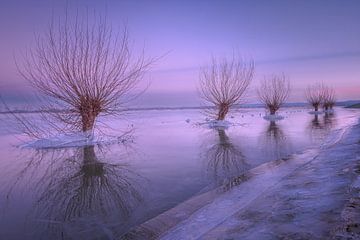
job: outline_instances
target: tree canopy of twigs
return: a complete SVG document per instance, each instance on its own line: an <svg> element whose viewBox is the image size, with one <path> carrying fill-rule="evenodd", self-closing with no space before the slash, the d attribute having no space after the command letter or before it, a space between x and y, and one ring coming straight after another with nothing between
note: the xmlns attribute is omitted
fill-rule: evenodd
<svg viewBox="0 0 360 240"><path fill-rule="evenodd" d="M289 97L290 89L290 85L289 81L286 77L285 75L273 75L273 76L265 78L261 83L260 87L257 89L257 93L260 100L265 106L265 108L269 111L271 115L274 115L280 108L287 99Z"/></svg>
<svg viewBox="0 0 360 240"><path fill-rule="evenodd" d="M27 49L19 62L17 58L17 65L20 73L45 100L41 110L51 114L55 119L68 128L75 129L85 132L93 130L97 118L100 114L105 115L118 113L127 102L132 98L130 94L138 85L144 73L154 60L145 58L143 51L138 56L134 56L129 40L129 35L126 27L119 31L114 31L112 26L102 16L96 16L90 22L89 17L82 18L78 17L72 20L67 17L56 22L52 21L46 33L36 36L35 44Z"/></svg>
<svg viewBox="0 0 360 240"><path fill-rule="evenodd" d="M323 101L322 105L325 111L330 110L332 109L336 102L335 91L333 88L326 86L324 86L323 89Z"/></svg>
<svg viewBox="0 0 360 240"><path fill-rule="evenodd" d="M311 85L306 88L305 93L306 99L310 105L314 108L315 112L317 112L322 103L324 99L324 85L322 84L313 84L315 85Z"/></svg>
<svg viewBox="0 0 360 240"><path fill-rule="evenodd" d="M214 107L215 111L210 110L210 114L216 118L216 120L224 120L230 108L236 104L239 104L243 98L244 94L248 88L254 75L254 61L251 60L247 62L241 58L232 57L231 59L217 59L213 57L210 66L202 68L200 74L200 85L199 90L201 98L208 104L210 104Z"/></svg>

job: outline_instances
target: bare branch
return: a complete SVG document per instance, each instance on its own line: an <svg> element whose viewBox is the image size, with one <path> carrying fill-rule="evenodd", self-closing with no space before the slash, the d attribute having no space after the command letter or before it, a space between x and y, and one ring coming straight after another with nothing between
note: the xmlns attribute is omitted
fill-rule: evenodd
<svg viewBox="0 0 360 240"><path fill-rule="evenodd" d="M322 105L325 111L327 111L332 109L336 102L335 94L335 90L333 88L326 86L323 89L323 101Z"/></svg>
<svg viewBox="0 0 360 240"><path fill-rule="evenodd" d="M324 85L322 84L316 83L318 84L311 85L306 88L305 95L308 102L314 109L317 112L319 108L323 101L324 97Z"/></svg>
<svg viewBox="0 0 360 240"><path fill-rule="evenodd" d="M17 62L18 69L21 75L30 82L35 91L44 97L42 111L49 113L66 128L78 129L85 132L93 130L98 115L111 115L121 111L123 104L129 100L128 94L137 87L143 75L155 59L146 59L143 52L138 57L134 57L129 45L129 35L126 26L122 32L115 33L105 18L98 17L94 22L90 22L88 18L71 20L67 18L55 24L53 20L47 33L36 37L36 44L27 50L21 63ZM62 111L51 111L55 109Z"/></svg>
<svg viewBox="0 0 360 240"><path fill-rule="evenodd" d="M287 99L289 97L290 89L290 85L289 81L284 74L280 75L274 75L266 78L262 81L260 87L257 89L257 93L260 100L265 106L266 108L270 113L272 115L276 113Z"/></svg>
<svg viewBox="0 0 360 240"><path fill-rule="evenodd" d="M254 75L254 61L245 62L242 58L234 58L220 60L213 58L210 66L201 69L200 78L200 97L206 102L214 106L216 113L212 112L215 116L217 120L223 120L231 107L240 103L244 94L248 88Z"/></svg>

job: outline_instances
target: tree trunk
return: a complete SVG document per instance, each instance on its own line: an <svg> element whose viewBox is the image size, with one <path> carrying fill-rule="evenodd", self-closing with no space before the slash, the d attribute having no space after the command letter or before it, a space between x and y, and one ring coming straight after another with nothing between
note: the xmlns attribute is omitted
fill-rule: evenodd
<svg viewBox="0 0 360 240"><path fill-rule="evenodd" d="M275 109L270 109L270 115L275 115L276 111Z"/></svg>
<svg viewBox="0 0 360 240"><path fill-rule="evenodd" d="M98 116L91 112L87 112L89 113L82 113L81 116L82 126L82 130L83 132L87 132L92 130L94 126L96 117L96 116Z"/></svg>
<svg viewBox="0 0 360 240"><path fill-rule="evenodd" d="M314 108L317 113L318 110L318 105L315 105Z"/></svg>
<svg viewBox="0 0 360 240"><path fill-rule="evenodd" d="M81 121L82 125L81 127L83 132L89 132L93 130L95 123L96 118L99 114L101 111L100 104L96 101L94 101L90 99L84 98L86 99L83 99L81 106L79 110L81 117Z"/></svg>
<svg viewBox="0 0 360 240"><path fill-rule="evenodd" d="M217 120L224 120L229 110L229 106L226 104L221 104L219 110L217 118Z"/></svg>

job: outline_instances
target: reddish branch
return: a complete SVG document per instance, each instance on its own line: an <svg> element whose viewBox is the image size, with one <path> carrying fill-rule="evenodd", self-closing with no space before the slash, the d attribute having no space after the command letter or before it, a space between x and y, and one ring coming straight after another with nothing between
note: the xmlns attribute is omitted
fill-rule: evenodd
<svg viewBox="0 0 360 240"><path fill-rule="evenodd" d="M333 88L329 87L324 87L323 90L323 101L322 105L325 111L332 109L336 102L335 94L335 90Z"/></svg>
<svg viewBox="0 0 360 240"><path fill-rule="evenodd" d="M18 63L18 69L22 76L30 82L36 92L45 97L46 103L42 110L52 115L54 119L60 122L68 128L84 131L91 131L99 115L115 114L120 110L122 105L130 100L128 93L136 87L153 60L145 59L143 52L139 57L134 57L129 46L128 32L126 28L121 33L115 33L105 19L95 18L94 22L90 22L87 17L84 21L77 18L72 22L67 19L56 24L52 23L46 34L41 35L36 38L36 44L23 55L24 62ZM61 112L51 111L54 109L61 109Z"/></svg>
<svg viewBox="0 0 360 240"><path fill-rule="evenodd" d="M290 84L288 80L285 75L275 75L268 78L264 79L261 83L260 87L258 88L257 93L261 102L265 105L266 109L270 112L271 115L274 115L280 108L286 100L288 98L290 91Z"/></svg>
<svg viewBox="0 0 360 240"><path fill-rule="evenodd" d="M215 116L216 120L224 120L231 107L240 103L254 75L254 61L245 62L243 59L232 58L219 60L213 57L211 65L202 69L201 68L200 81L200 95L205 102L215 106L215 112L211 112L211 115Z"/></svg>
<svg viewBox="0 0 360 240"><path fill-rule="evenodd" d="M317 112L322 103L324 99L324 85L322 84L315 84L307 87L305 92L306 98L308 102L314 109Z"/></svg>

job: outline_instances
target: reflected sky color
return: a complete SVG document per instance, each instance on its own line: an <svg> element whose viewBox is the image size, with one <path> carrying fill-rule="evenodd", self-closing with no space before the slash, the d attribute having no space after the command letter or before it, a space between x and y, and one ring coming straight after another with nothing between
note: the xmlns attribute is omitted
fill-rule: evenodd
<svg viewBox="0 0 360 240"><path fill-rule="evenodd" d="M52 13L56 16L64 15L67 4L70 14L75 14L77 9L80 15L95 8L97 13L106 14L109 21L115 26L128 25L135 49L145 47L147 56L163 56L144 78L152 83L148 90L134 105L141 106L197 106L199 102L196 92L200 66L206 65L211 55L228 56L237 51L248 57L254 58L256 62L256 76L248 95L248 102L256 102L255 88L264 75L283 72L290 77L293 89L290 101L303 101L303 91L307 84L318 81L322 81L336 88L339 100L360 99L360 28L359 1L213 1L67 1L47 1L35 0L23 1L17 0L0 3L0 88L1 94L10 95L28 94L25 82L16 72L12 54L30 43L34 32L42 32L51 18Z"/></svg>
<svg viewBox="0 0 360 240"><path fill-rule="evenodd" d="M316 148L325 143L330 144L336 141L347 127L357 122L359 118L359 112L351 109L336 108L334 113L315 115L308 114L308 108L286 108L279 113L286 118L278 122L264 121L262 109L243 109L239 112L231 112L235 125L227 129L208 129L206 125L198 125L205 117L197 110L152 110L128 112L125 119L117 119L105 122L114 130L114 126L125 126L130 122L135 125L133 142L92 147L46 149L16 148L25 138L17 132L9 133L10 119L4 114L0 114L0 150L2 157L0 164L2 171L0 178L0 239L88 239L89 235L96 239L102 239L110 233L116 236L124 234L134 227L176 206L182 202L216 188L222 192L226 192L241 183L242 176L249 170L267 163L278 165L283 161L293 161L291 154L300 153L310 148ZM277 170L271 166L268 171ZM184 120L190 119L189 123Z"/></svg>

